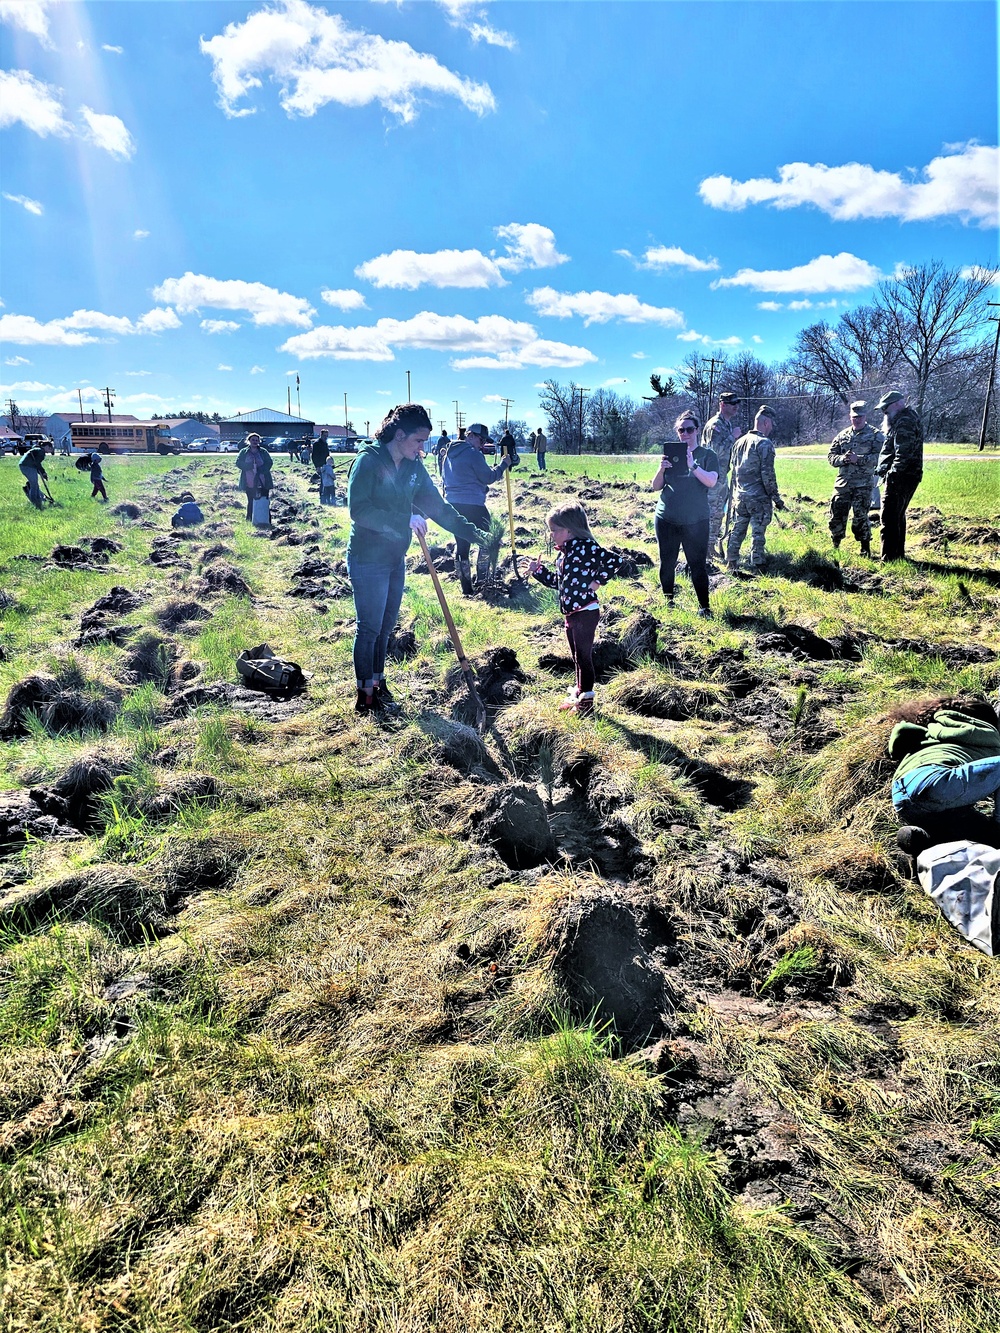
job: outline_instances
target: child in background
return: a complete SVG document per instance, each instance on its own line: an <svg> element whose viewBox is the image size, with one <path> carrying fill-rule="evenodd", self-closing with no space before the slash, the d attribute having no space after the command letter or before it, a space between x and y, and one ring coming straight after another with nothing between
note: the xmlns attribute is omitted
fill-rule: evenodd
<svg viewBox="0 0 1000 1333"><path fill-rule="evenodd" d="M592 536L586 511L580 505L568 505L554 508L546 518L552 542L559 552L554 573L545 568L540 559L533 559L528 566L529 572L541 583L558 589L560 609L564 615L567 639L576 669L576 684L571 688L569 700L560 707L586 716L593 712L595 676L593 661L593 647L601 612L596 596L597 590L620 570L624 558L603 549Z"/></svg>
<svg viewBox="0 0 1000 1333"><path fill-rule="evenodd" d="M107 503L108 497L104 484L104 477L100 454L94 451L91 455L91 462L89 474L92 485L92 498L101 497Z"/></svg>
<svg viewBox="0 0 1000 1333"><path fill-rule="evenodd" d="M335 475L332 461L328 458L319 469L320 485L320 502L324 505L336 505Z"/></svg>

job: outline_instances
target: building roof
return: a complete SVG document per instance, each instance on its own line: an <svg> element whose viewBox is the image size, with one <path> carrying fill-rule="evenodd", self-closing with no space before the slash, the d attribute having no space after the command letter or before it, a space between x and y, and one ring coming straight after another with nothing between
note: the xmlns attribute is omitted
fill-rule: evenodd
<svg viewBox="0 0 1000 1333"><path fill-rule="evenodd" d="M256 424L273 423L291 423L305 425L314 424L308 419L267 408L262 407L252 411L237 414L230 418L224 420L223 424L237 424L252 423Z"/></svg>
<svg viewBox="0 0 1000 1333"><path fill-rule="evenodd" d="M140 419L130 414L112 414L111 423L108 422L107 412L97 412L92 416L87 409L83 414L78 409L68 412L58 412L49 414L48 419L57 418L68 423L96 424L98 421L107 424L135 423Z"/></svg>

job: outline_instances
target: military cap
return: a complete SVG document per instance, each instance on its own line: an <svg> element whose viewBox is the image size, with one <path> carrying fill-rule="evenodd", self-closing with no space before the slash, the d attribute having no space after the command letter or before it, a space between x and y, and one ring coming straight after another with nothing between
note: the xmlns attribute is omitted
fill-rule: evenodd
<svg viewBox="0 0 1000 1333"><path fill-rule="evenodd" d="M857 400L850 403L850 410L851 414L862 413L867 409L867 402L864 400Z"/></svg>
<svg viewBox="0 0 1000 1333"><path fill-rule="evenodd" d="M764 415L774 420L776 416L775 410L766 405L762 405L757 409L756 416Z"/></svg>
<svg viewBox="0 0 1000 1333"><path fill-rule="evenodd" d="M890 391L883 395L878 402L876 406L878 410L883 410L887 407L904 400L904 394L898 391Z"/></svg>
<svg viewBox="0 0 1000 1333"><path fill-rule="evenodd" d="M724 404L729 405L737 405L739 401L738 395L733 392L727 391L719 394L719 401Z"/></svg>

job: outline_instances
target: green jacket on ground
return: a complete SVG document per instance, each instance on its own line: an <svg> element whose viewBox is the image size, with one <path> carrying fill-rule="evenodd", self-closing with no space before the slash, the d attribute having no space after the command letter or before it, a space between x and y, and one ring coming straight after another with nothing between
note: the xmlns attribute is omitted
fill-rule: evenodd
<svg viewBox="0 0 1000 1333"><path fill-rule="evenodd" d="M392 565L405 555L411 541L410 519L414 512L420 512L459 538L478 545L488 541L488 534L482 533L442 498L421 461L404 460L397 466L387 446L376 441L362 447L350 472L347 495L351 522L347 558L366 563Z"/></svg>
<svg viewBox="0 0 1000 1333"><path fill-rule="evenodd" d="M928 766L957 767L980 759L1000 757L1000 731L994 726L953 709L941 709L935 713L928 726L902 721L891 731L888 747L890 757L900 761L894 774L895 779L918 768Z"/></svg>

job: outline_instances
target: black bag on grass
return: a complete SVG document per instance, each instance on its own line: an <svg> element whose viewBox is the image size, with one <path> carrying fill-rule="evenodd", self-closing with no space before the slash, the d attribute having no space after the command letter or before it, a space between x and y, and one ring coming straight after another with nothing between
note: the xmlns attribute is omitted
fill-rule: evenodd
<svg viewBox="0 0 1000 1333"><path fill-rule="evenodd" d="M268 645L262 644L243 652L236 661L237 669L247 688L273 693L293 693L305 688L307 677L299 665L276 657Z"/></svg>

